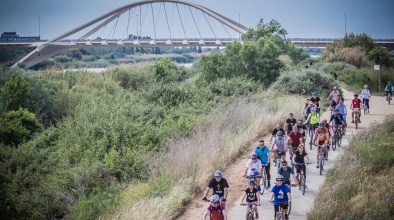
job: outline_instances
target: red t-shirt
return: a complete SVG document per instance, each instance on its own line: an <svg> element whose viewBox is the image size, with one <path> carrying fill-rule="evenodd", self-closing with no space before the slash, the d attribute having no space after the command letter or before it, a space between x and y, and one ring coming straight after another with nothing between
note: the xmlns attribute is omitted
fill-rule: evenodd
<svg viewBox="0 0 394 220"><path fill-rule="evenodd" d="M361 106L361 101L358 99L353 99L352 102L352 108L360 108Z"/></svg>
<svg viewBox="0 0 394 220"><path fill-rule="evenodd" d="M303 137L301 133L301 132L298 131L296 135L292 130L288 136L290 138L293 145L299 145L300 143L300 138L302 138Z"/></svg>

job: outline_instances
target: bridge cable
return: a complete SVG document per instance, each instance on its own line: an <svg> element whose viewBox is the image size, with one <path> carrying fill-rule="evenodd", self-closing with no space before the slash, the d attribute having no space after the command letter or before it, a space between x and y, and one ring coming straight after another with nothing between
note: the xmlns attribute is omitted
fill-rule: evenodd
<svg viewBox="0 0 394 220"><path fill-rule="evenodd" d="M135 10L137 8L133 8L133 11L130 17L130 13L131 9L129 9L129 15L127 28L125 32L126 33L127 31L127 36L126 37L128 40L130 36L129 35L129 26L131 18L134 16Z"/></svg>
<svg viewBox="0 0 394 220"><path fill-rule="evenodd" d="M208 20L205 15L205 13L203 13L204 17L208 24L215 38L217 38L216 35L213 30Z"/></svg>
<svg viewBox="0 0 394 220"><path fill-rule="evenodd" d="M117 26L119 18L119 15L118 17L115 24L113 33L112 38L113 39L114 39L114 35L116 31Z"/></svg>
<svg viewBox="0 0 394 220"><path fill-rule="evenodd" d="M141 9L141 5L139 5L139 9L140 11L139 16L140 14L139 18L140 16L139 23L139 29L140 29L139 33L137 37L137 41L139 39L142 33L140 32L142 32L141 29L142 29L141 24L142 16ZM138 23L137 25L137 30L138 28Z"/></svg>
<svg viewBox="0 0 394 220"><path fill-rule="evenodd" d="M219 22L228 35L230 39L234 40L228 32L226 28L225 27L222 22Z"/></svg>
<svg viewBox="0 0 394 220"><path fill-rule="evenodd" d="M154 39L156 39L156 31L155 20L153 10L153 5L151 2L151 8L152 14L153 20L152 18L154 30Z"/></svg>
<svg viewBox="0 0 394 220"><path fill-rule="evenodd" d="M196 22L193 14L190 8L190 7L189 5L189 9L192 16L193 20L195 24L200 37L200 39L201 37L202 39L201 34L199 30L198 26Z"/></svg>
<svg viewBox="0 0 394 220"><path fill-rule="evenodd" d="M161 4L159 4L159 9L158 16L156 22L156 28L158 25L158 23L161 11Z"/></svg>
<svg viewBox="0 0 394 220"><path fill-rule="evenodd" d="M183 31L185 36L185 41L186 39L186 34L184 26L182 20L179 10L177 3L176 5L178 13L181 23Z"/></svg>
<svg viewBox="0 0 394 220"><path fill-rule="evenodd" d="M142 23L143 25L147 14L148 6L150 5L147 5L144 16L143 21L142 19ZM141 27L142 29L142 26ZM141 31L142 33L142 30Z"/></svg>
<svg viewBox="0 0 394 220"><path fill-rule="evenodd" d="M164 2L163 3L164 9L166 17L167 24L169 32L169 36L170 34L169 39L171 39L171 31L168 20L166 9Z"/></svg>
<svg viewBox="0 0 394 220"><path fill-rule="evenodd" d="M170 26L172 29L173 25L173 20L174 8L174 4L172 4L172 8L171 17L171 22Z"/></svg>

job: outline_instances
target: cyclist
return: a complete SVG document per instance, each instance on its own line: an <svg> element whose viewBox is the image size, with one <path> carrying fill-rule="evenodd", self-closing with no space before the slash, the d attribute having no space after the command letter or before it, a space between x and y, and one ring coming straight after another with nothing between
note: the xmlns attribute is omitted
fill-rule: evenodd
<svg viewBox="0 0 394 220"><path fill-rule="evenodd" d="M335 134L335 130L334 129L339 129L340 133L342 128L342 127L344 124L343 116L340 114L338 109L337 108L334 112L334 113L331 117L329 123L331 123L333 121L333 134ZM331 138L333 137L332 135Z"/></svg>
<svg viewBox="0 0 394 220"><path fill-rule="evenodd" d="M282 203L282 207L285 213L285 219L288 219L287 208L288 210L288 203L291 203L291 193L289 187L285 184L283 184L283 179L284 179L282 175L278 175L276 178L276 185L272 188L270 197L269 202L274 202L274 211L275 209L274 216L274 220L276 220L276 214L279 210L279 203Z"/></svg>
<svg viewBox="0 0 394 220"><path fill-rule="evenodd" d="M312 98L311 96L310 101L312 101L316 106L318 114L320 111L320 99L317 95L317 92L313 92L312 94Z"/></svg>
<svg viewBox="0 0 394 220"><path fill-rule="evenodd" d="M271 146L271 152L275 152L274 157L275 155L275 163L278 158L282 159L282 161L285 160L285 156L287 151L287 144L285 138L283 138L284 133L282 131L278 131L277 133L277 137L275 138L274 139ZM275 165L276 167L276 164Z"/></svg>
<svg viewBox="0 0 394 220"><path fill-rule="evenodd" d="M306 102L305 102L301 111L301 114L305 114L305 111L306 109L309 105L310 100L308 99L306 99Z"/></svg>
<svg viewBox="0 0 394 220"><path fill-rule="evenodd" d="M282 133L284 134L285 132L283 128L281 128L280 124L276 124L276 125L271 134L271 137L269 143L271 143L273 138L275 137L278 131L284 132Z"/></svg>
<svg viewBox="0 0 394 220"><path fill-rule="evenodd" d="M298 182L296 178L294 173L294 169L290 166L288 166L287 161L283 161L282 163L282 167L278 168L277 173L278 174L283 176L283 184L287 184L291 192L291 186L290 175L292 175L294 180L295 184L298 184Z"/></svg>
<svg viewBox="0 0 394 220"><path fill-rule="evenodd" d="M316 144L320 145L324 144L323 147L323 151L326 157L326 154L329 149L329 144L328 146L329 139L329 135L328 130L323 122L322 121L319 125L318 129L316 129L315 133L314 140ZM320 146L317 146L317 156L316 154L317 162L317 168L319 168L319 164L318 162ZM326 159L327 161L327 158Z"/></svg>
<svg viewBox="0 0 394 220"><path fill-rule="evenodd" d="M360 121L361 115L360 111L361 105L361 101L362 100L358 99L358 95L356 92L354 95L354 99L353 99L351 104L350 107L353 111L352 112L352 122L350 123L354 123L354 113L357 112L358 112L358 117L359 123L361 123L361 119Z"/></svg>
<svg viewBox="0 0 394 220"><path fill-rule="evenodd" d="M298 145L302 143L303 143L303 137L301 133L302 132L299 132L297 125L293 126L293 131L290 132L288 136L287 143L288 146L292 145L291 146L293 147L289 147L290 160L292 159L293 149L293 148L297 149Z"/></svg>
<svg viewBox="0 0 394 220"><path fill-rule="evenodd" d="M335 108L337 104L337 103L335 99L333 99L330 101L329 110L333 111Z"/></svg>
<svg viewBox="0 0 394 220"><path fill-rule="evenodd" d="M318 127L319 121L320 116L318 112L317 114L317 110L316 108L312 108L312 111L308 116L305 122L303 123L306 124L309 122L310 122L310 126L309 129L312 130L313 130Z"/></svg>
<svg viewBox="0 0 394 220"><path fill-rule="evenodd" d="M392 98L392 95L393 87L391 81L389 81L385 88L386 94L386 101L389 101L387 99L388 95L389 93Z"/></svg>
<svg viewBox="0 0 394 220"><path fill-rule="evenodd" d="M337 98L337 95L339 95L339 90L338 92L337 87L333 87L333 90L332 91L327 98L327 100L329 100L331 96L331 100L333 100Z"/></svg>
<svg viewBox="0 0 394 220"><path fill-rule="evenodd" d="M327 128L329 135L329 137L331 137L330 126L327 119L325 118L323 118L321 122L323 122L324 123L326 128Z"/></svg>
<svg viewBox="0 0 394 220"><path fill-rule="evenodd" d="M257 159L257 154L252 154L251 157L251 159L247 162L244 177L248 177L259 176L261 175L262 171L262 163L261 161ZM257 189L262 195L260 184L257 184ZM260 177L259 178L255 178L257 183L260 183Z"/></svg>
<svg viewBox="0 0 394 220"><path fill-rule="evenodd" d="M227 212L224 205L220 205L219 200L219 196L215 194L209 199L210 203L211 203L206 210L203 215L203 220L205 220L208 215L210 215L210 220L227 220Z"/></svg>
<svg viewBox="0 0 394 220"><path fill-rule="evenodd" d="M305 149L305 148L304 144L300 144L298 147L298 149L295 153L293 157L293 162L295 165L295 167L297 175L297 180L299 180L299 177L301 169L302 169L304 174L305 180L305 184L306 182L306 169L305 162L304 158L306 157L308 161L307 165L308 164L311 164L311 161Z"/></svg>
<svg viewBox="0 0 394 220"><path fill-rule="evenodd" d="M343 121L346 128L347 125L346 120L347 110L346 106L341 99L340 101L339 99L339 103L336 107L335 110L338 110L341 115L343 116Z"/></svg>
<svg viewBox="0 0 394 220"><path fill-rule="evenodd" d="M284 126L286 130L286 134L289 135L289 134L292 130L293 126L296 125L296 121L297 122L293 115L293 113L291 113L290 112L289 117L286 121L286 122L285 126Z"/></svg>
<svg viewBox="0 0 394 220"><path fill-rule="evenodd" d="M368 87L367 83L365 86L364 84L364 89L361 91L361 95L363 103L365 102L365 104L368 110L368 114L369 112L370 107L369 104L369 99L371 98L370 91L368 88ZM365 109L365 106L364 107Z"/></svg>
<svg viewBox="0 0 394 220"><path fill-rule="evenodd" d="M258 157L262 163L264 168L266 172L267 178L268 183L267 188L270 188L271 186L270 181L271 177L270 172L270 150L268 146L265 146L264 141L265 140L259 140L259 146L257 146L254 152Z"/></svg>
<svg viewBox="0 0 394 220"><path fill-rule="evenodd" d="M248 183L249 187L245 190L241 200L241 206L246 196L246 202L248 203L252 203L252 209L254 210L256 217L254 218L258 219L259 217L258 211L256 207L260 205L260 197L259 193L257 193L256 185L256 181L253 179L248 179ZM248 204L246 207L246 220L248 220L248 215L250 208L250 207Z"/></svg>
<svg viewBox="0 0 394 220"><path fill-rule="evenodd" d="M302 135L303 137L303 141L302 143L306 142L305 141L306 132L307 128L306 127L303 123L303 120L299 120L297 126L297 127L299 131Z"/></svg>
<svg viewBox="0 0 394 220"><path fill-rule="evenodd" d="M316 106L311 100L309 103L309 106L306 107L304 115L305 121L310 113L311 113L313 107L314 109Z"/></svg>
<svg viewBox="0 0 394 220"><path fill-rule="evenodd" d="M210 181L204 193L204 196L202 200L208 201L207 200L206 196L207 196L211 188L212 188L213 192L213 196L215 194L219 196L220 201L223 206L226 201L229 186L227 180L224 178L222 178L222 172L219 170L218 170L214 172L214 178L210 180Z"/></svg>

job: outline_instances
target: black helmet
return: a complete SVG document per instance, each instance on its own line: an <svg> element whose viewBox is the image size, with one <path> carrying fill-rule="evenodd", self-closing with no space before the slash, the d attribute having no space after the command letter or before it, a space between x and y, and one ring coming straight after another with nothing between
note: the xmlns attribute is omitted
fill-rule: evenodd
<svg viewBox="0 0 394 220"><path fill-rule="evenodd" d="M356 97L360 96L356 93L353 95Z"/></svg>

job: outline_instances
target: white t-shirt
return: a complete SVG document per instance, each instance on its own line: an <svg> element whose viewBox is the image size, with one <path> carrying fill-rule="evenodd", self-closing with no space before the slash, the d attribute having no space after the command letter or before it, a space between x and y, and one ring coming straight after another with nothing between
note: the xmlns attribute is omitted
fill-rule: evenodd
<svg viewBox="0 0 394 220"><path fill-rule="evenodd" d="M260 170L261 172L262 166L262 164L260 160L258 158L256 162L253 162L253 161L251 158L247 163L246 167L249 168L248 171L248 176L252 176L255 175L254 171L257 171L259 174L257 175L260 175Z"/></svg>
<svg viewBox="0 0 394 220"><path fill-rule="evenodd" d="M277 137L276 138L275 137L273 141L274 149L276 150L280 150L278 151L284 152L286 148L285 147L285 138L282 137L280 141Z"/></svg>
<svg viewBox="0 0 394 220"><path fill-rule="evenodd" d="M361 92L362 98L367 99L369 99L370 94L370 90L368 89L363 89Z"/></svg>

